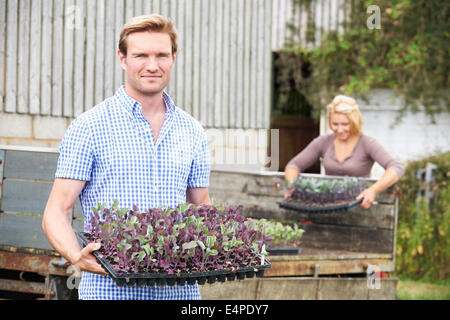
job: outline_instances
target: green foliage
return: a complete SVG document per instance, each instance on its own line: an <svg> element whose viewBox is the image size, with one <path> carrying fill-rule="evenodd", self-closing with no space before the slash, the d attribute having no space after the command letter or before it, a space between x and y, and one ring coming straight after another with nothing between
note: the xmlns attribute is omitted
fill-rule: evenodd
<svg viewBox="0 0 450 320"><path fill-rule="evenodd" d="M397 237L396 271L401 275L408 276L414 279L444 280L450 278L450 232L449 228L450 218L450 186L449 182L450 172L450 152L435 156L419 161L409 162L404 177L399 181L398 186L401 191ZM421 179L416 177L416 173L419 168L425 168L428 161L439 167L434 171L435 181L430 187L435 194L429 204L423 196L417 197L418 192L426 187Z"/></svg>
<svg viewBox="0 0 450 320"><path fill-rule="evenodd" d="M398 116L398 120L407 111L417 112L422 104L425 111L433 119L438 112L450 112L449 97L450 52L448 44L450 40L450 1L408 0L371 0L369 1L353 1L353 6L343 34L334 31L323 36L321 44L311 50L292 44L280 53L279 58L275 63L276 68L288 69L279 72L282 76L277 80L281 95L286 94L290 87L304 94L309 103L314 106L313 115L318 116L320 112L332 99L337 94L346 94L365 98L371 89L388 88L403 98L404 103ZM369 5L379 5L381 13L381 29L369 29L366 23L370 15L365 12ZM303 69L307 66L312 66L312 74L307 78ZM294 72L297 76L287 77Z"/></svg>

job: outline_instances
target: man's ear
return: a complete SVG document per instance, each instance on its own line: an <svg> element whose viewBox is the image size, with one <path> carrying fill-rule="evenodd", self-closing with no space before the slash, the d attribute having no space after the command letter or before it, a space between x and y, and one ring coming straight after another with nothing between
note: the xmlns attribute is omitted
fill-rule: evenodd
<svg viewBox="0 0 450 320"><path fill-rule="evenodd" d="M123 70L126 71L126 55L123 54L120 50L121 49L118 49L117 54L118 54L119 62Z"/></svg>
<svg viewBox="0 0 450 320"><path fill-rule="evenodd" d="M176 52L172 54L173 59L173 63L175 63L176 59L177 52L176 54Z"/></svg>

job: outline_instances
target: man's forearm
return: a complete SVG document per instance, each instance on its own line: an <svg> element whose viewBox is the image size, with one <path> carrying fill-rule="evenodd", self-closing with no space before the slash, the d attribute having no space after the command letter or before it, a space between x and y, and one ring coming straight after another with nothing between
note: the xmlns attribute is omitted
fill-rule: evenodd
<svg viewBox="0 0 450 320"><path fill-rule="evenodd" d="M66 214L61 213L51 212L52 209L46 209L43 220L42 227L46 235L48 240L52 247L71 263L74 261L74 257L81 249L76 238L75 234L69 221Z"/></svg>
<svg viewBox="0 0 450 320"><path fill-rule="evenodd" d="M188 188L186 192L186 202L191 203L198 206L203 205L210 205L211 203L208 188Z"/></svg>

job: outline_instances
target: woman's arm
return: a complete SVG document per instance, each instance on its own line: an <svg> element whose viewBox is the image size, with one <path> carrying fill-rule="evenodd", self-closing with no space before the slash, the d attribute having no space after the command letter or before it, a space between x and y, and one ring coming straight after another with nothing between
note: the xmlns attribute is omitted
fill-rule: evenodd
<svg viewBox="0 0 450 320"><path fill-rule="evenodd" d="M398 181L404 173L404 167L395 159L387 151L377 140L369 136L365 136L364 143L364 147L368 155L375 161L385 168L385 172L379 180L360 194L356 199L365 198L361 204L361 207L365 208L369 208L375 200L376 195L390 187Z"/></svg>
<svg viewBox="0 0 450 320"><path fill-rule="evenodd" d="M362 204L361 202L361 207L365 208L369 208L375 200L376 196L381 192L385 190L394 184L399 180L399 175L398 177L397 171L392 168L388 168L380 179L375 183L368 188L363 191L360 195L358 195L357 199L364 198Z"/></svg>
<svg viewBox="0 0 450 320"><path fill-rule="evenodd" d="M285 178L289 186L286 191L284 198L287 198L291 196L293 191L293 187L292 185L298 177L301 172L309 167L315 163L321 156L325 141L326 136L319 136L309 143L307 147L293 158L288 163L285 168Z"/></svg>

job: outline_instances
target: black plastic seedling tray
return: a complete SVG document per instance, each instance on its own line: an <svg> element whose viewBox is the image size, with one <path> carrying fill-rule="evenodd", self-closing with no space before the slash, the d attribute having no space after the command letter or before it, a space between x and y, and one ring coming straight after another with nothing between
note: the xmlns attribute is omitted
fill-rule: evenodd
<svg viewBox="0 0 450 320"><path fill-rule="evenodd" d="M184 286L185 284L192 285L196 284L203 285L207 283L211 284L217 282L215 281L221 282L237 280L243 280L246 278L263 277L265 269L271 268L270 262L266 259L264 264L260 265L238 268L235 270L221 270L205 272L181 273L172 274L152 273L128 273L120 274L114 269L108 260L100 256L100 251L94 251L93 254L104 269L118 286L132 286L136 285L141 286L152 286L156 285L161 286L167 285L172 286L176 285L180 286ZM76 234L84 246L89 245L88 234L79 232Z"/></svg>
<svg viewBox="0 0 450 320"><path fill-rule="evenodd" d="M310 213L334 213L343 212L348 210L360 204L363 198L342 204L337 205L317 206L309 206L303 205L293 200L289 201L290 200L281 200L277 201L278 207L299 212Z"/></svg>
<svg viewBox="0 0 450 320"><path fill-rule="evenodd" d="M273 247L275 248L270 248L266 249L269 254L273 256L276 255L298 255L301 249L300 247Z"/></svg>

